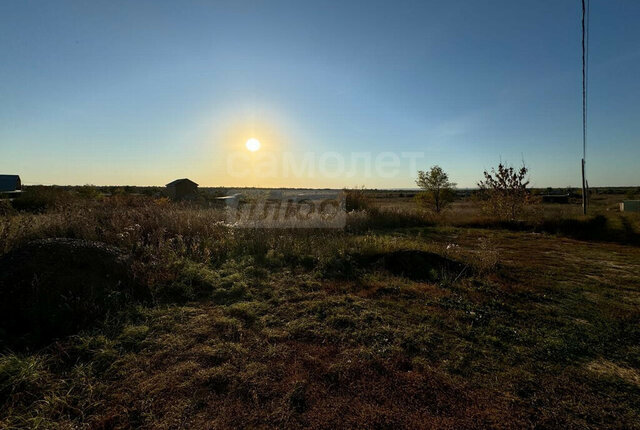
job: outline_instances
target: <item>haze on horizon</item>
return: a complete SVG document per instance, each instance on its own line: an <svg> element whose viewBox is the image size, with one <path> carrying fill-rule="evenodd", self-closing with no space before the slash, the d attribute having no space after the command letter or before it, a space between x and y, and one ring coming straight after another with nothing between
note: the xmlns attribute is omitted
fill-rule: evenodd
<svg viewBox="0 0 640 430"><path fill-rule="evenodd" d="M425 152L417 167L423 169L439 163L460 187L473 187L486 169L502 160L518 166L524 157L535 187L579 185L582 147L580 1L389 1L307 2L285 1L63 1L4 1L0 5L0 173L19 173L26 184L160 185L186 176L205 186L340 187L362 185L373 188L413 188L416 172L403 163L399 175L388 177L377 175L285 177L229 177L226 161L233 152L244 151L249 138L259 139L264 154L341 153L347 160L352 153ZM640 131L640 1L590 1L588 177L591 187L640 185Z"/></svg>

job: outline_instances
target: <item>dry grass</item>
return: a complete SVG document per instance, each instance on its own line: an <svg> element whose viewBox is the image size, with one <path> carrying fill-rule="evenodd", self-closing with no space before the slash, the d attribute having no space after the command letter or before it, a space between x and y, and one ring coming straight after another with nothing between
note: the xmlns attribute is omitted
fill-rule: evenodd
<svg viewBox="0 0 640 430"><path fill-rule="evenodd" d="M68 236L104 241L134 254L139 280L153 289L157 301L147 306L133 304L92 329L55 341L40 351L5 351L0 358L0 428L236 428L240 427L377 428L604 428L640 428L638 376L640 361L640 248L624 244L586 241L538 233L533 229L481 228L470 204L441 220L428 220L382 207L376 215L359 212L350 213L352 228L345 232L229 229L221 220L219 211L153 200L115 201L88 201L36 215L23 213L0 219L0 247L5 251L35 237ZM383 257L404 255L431 253L467 266L463 273L439 273L429 281L413 275L409 265L394 273Z"/></svg>
<svg viewBox="0 0 640 430"><path fill-rule="evenodd" d="M621 366L608 360L596 360L587 364L587 369L597 374L606 378L618 378L626 383L640 387L640 370Z"/></svg>

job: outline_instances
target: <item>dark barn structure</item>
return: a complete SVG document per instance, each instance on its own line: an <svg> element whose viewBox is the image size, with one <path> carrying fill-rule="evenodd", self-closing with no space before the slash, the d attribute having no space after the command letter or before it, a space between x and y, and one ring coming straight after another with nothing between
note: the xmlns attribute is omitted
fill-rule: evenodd
<svg viewBox="0 0 640 430"><path fill-rule="evenodd" d="M21 192L22 188L20 176L18 175L8 175L0 174L0 195L9 197L17 195Z"/></svg>
<svg viewBox="0 0 640 430"><path fill-rule="evenodd" d="M198 184L186 178L175 180L166 185L168 194L170 198L178 200L188 198L193 196L197 193Z"/></svg>

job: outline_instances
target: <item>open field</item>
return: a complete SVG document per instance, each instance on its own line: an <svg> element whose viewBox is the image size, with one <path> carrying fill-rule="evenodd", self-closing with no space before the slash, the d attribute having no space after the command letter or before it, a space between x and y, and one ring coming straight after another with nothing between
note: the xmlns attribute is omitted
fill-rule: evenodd
<svg viewBox="0 0 640 430"><path fill-rule="evenodd" d="M550 428L640 428L640 217L615 211L619 195L596 195L593 200L593 215L583 218L577 205L533 205L520 222L503 223L481 214L473 200L459 200L443 215L435 217L418 209L409 197L370 197L367 210L350 212L346 230L250 230L229 228L220 210L144 196L116 195L108 197L80 193L30 212L8 211L0 220L0 254L9 254L33 239L60 237L103 242L125 252L134 282L149 294L110 308L104 315L74 331L55 336L36 338L4 331L0 363L0 428L225 428L229 427L394 428Z"/></svg>
<svg viewBox="0 0 640 430"><path fill-rule="evenodd" d="M640 0L492 1L253 1L127 1L31 0L0 3L0 430L401 429L625 429L640 429L640 103Z"/></svg>

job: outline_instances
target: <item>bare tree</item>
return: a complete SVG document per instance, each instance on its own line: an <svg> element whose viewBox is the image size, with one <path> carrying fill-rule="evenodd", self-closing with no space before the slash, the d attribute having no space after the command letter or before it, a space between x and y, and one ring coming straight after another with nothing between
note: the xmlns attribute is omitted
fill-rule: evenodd
<svg viewBox="0 0 640 430"><path fill-rule="evenodd" d="M440 213L448 204L454 200L455 194L455 188L456 184L449 181L448 174L439 166L436 165L431 167L429 171L418 171L418 177L415 183L424 190L416 196L416 201L421 205L429 207L437 213Z"/></svg>
<svg viewBox="0 0 640 430"><path fill-rule="evenodd" d="M529 182L527 178L528 168L523 164L521 168L517 170L512 167L507 167L500 162L497 169L492 168L490 173L484 170L484 179L477 184L480 189L480 193L485 203L486 210L503 219L516 220L518 216L529 201L529 193L527 189Z"/></svg>

